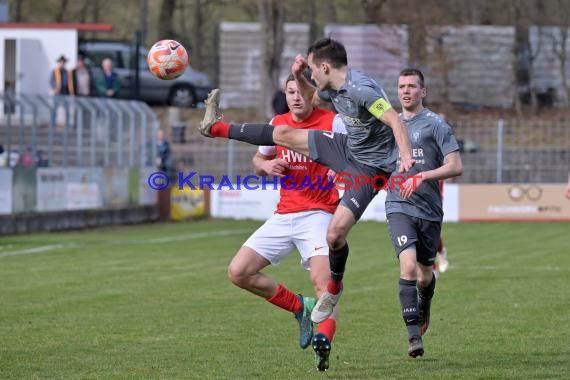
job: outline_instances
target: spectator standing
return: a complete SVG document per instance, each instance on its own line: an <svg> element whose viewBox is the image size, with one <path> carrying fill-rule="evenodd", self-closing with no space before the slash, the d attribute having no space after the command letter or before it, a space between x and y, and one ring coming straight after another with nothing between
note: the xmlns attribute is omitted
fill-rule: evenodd
<svg viewBox="0 0 570 380"><path fill-rule="evenodd" d="M101 71L96 79L96 83L95 83L98 95L102 97L107 97L111 98L115 97L120 89L120 81L116 72L113 71L113 61L109 58L104 58L101 64Z"/></svg>
<svg viewBox="0 0 570 380"><path fill-rule="evenodd" d="M173 167L171 157L171 149L169 141L166 138L163 130L158 128L157 135L157 150L156 165L158 169L168 174L169 174L173 171Z"/></svg>
<svg viewBox="0 0 570 380"><path fill-rule="evenodd" d="M75 91L74 90L73 76L71 71L66 69L65 64L66 66L67 58L62 54L57 60L57 65L52 71L50 77L50 87L52 95L74 95Z"/></svg>
<svg viewBox="0 0 570 380"><path fill-rule="evenodd" d="M81 96L89 96L91 91L91 74L85 62L85 55L79 54L77 61L77 65L73 72L73 81L76 95Z"/></svg>

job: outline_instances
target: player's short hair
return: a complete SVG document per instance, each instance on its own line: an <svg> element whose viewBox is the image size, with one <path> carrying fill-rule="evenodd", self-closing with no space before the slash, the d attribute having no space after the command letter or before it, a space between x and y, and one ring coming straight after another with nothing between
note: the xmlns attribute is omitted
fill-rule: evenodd
<svg viewBox="0 0 570 380"><path fill-rule="evenodd" d="M304 70L302 74L307 80L310 83L314 86L316 86L315 82L311 79L311 70L307 68L307 69ZM285 83L286 86L289 81L295 81L295 78L292 73L286 78Z"/></svg>
<svg viewBox="0 0 570 380"><path fill-rule="evenodd" d="M326 61L331 64L332 67L337 69L347 65L347 55L346 50L343 44L331 38L326 37L317 40L309 47L307 55L313 54L313 59L317 64L322 61Z"/></svg>
<svg viewBox="0 0 570 380"><path fill-rule="evenodd" d="M424 77L423 73L419 70L414 68L406 68L402 70L401 70L399 74L399 76L418 76L420 80L420 86L421 88L425 88L425 84Z"/></svg>

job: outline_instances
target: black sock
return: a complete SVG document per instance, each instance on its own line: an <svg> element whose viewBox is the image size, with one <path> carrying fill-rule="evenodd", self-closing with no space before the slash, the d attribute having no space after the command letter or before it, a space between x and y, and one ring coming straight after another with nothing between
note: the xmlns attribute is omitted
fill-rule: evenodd
<svg viewBox="0 0 570 380"><path fill-rule="evenodd" d="M404 322L407 328L409 337L420 336L420 331L418 323L419 316L418 315L418 292L415 280L406 280L399 278L399 298L402 310L402 314Z"/></svg>
<svg viewBox="0 0 570 380"><path fill-rule="evenodd" d="M331 274L331 279L336 282L342 281L349 252L348 242L343 247L338 250L329 249L329 259Z"/></svg>
<svg viewBox="0 0 570 380"><path fill-rule="evenodd" d="M248 123L238 124L230 123L229 134L229 138L232 139L246 142L254 145L267 146L272 146L276 144L273 141L273 134L274 126L269 124L260 124Z"/></svg>
<svg viewBox="0 0 570 380"><path fill-rule="evenodd" d="M432 280L427 287L424 288L418 285L418 295L423 299L428 301L432 299L434 292L436 284L436 279L435 275L433 275Z"/></svg>

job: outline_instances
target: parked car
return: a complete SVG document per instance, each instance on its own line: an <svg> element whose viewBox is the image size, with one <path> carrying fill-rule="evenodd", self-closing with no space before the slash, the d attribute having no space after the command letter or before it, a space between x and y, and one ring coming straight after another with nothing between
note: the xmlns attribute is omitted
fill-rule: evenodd
<svg viewBox="0 0 570 380"><path fill-rule="evenodd" d="M189 66L181 76L173 80L162 80L156 77L149 71L146 60L148 51L143 47L139 49L137 57L134 53L135 47L131 43L112 41L86 41L79 44L79 52L85 55L87 64L92 71L99 70L103 59L108 57L112 59L114 64L114 70L120 78L121 88L117 97L128 99L134 98L133 85L135 78L135 57L139 67L139 82L140 86L139 99L149 103L159 103L173 106L186 107L195 106L206 99L208 94L212 89L212 83L207 74L193 69Z"/></svg>

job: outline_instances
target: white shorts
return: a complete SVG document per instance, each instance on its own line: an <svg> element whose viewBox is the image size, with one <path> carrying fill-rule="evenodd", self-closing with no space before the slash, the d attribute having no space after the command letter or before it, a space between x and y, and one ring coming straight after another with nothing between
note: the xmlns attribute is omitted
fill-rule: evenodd
<svg viewBox="0 0 570 380"><path fill-rule="evenodd" d="M302 212L283 214L274 214L256 231L251 236L243 245L254 250L260 255L269 261L273 266L278 265L283 258L288 256L296 247L301 256L301 264L305 269L309 269L309 259L314 256L328 256L329 251L327 242L326 241L327 229L332 218L332 214L319 210L311 210Z"/></svg>

